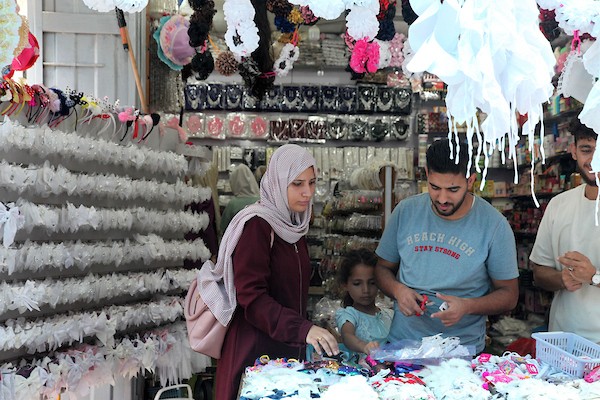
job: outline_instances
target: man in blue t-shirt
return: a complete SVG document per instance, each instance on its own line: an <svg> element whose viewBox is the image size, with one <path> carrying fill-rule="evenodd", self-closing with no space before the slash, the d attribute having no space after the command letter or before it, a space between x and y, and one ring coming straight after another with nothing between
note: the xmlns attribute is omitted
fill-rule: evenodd
<svg viewBox="0 0 600 400"><path fill-rule="evenodd" d="M469 157L465 144L460 145L458 164L453 157L455 144L446 139L433 142L426 153L428 193L419 194L403 200L394 210L387 224L376 252L379 257L375 272L376 281L380 289L394 300L394 316L388 340L394 342L404 338L417 340L442 332L444 337L455 336L460 338L461 344L474 346L478 353L484 349L486 316L505 312L515 308L518 298L518 271L514 235L505 217L487 202L473 195L470 190L476 178L476 174L466 174ZM426 294L429 305L421 307ZM442 303L448 308L443 311L439 310Z"/></svg>

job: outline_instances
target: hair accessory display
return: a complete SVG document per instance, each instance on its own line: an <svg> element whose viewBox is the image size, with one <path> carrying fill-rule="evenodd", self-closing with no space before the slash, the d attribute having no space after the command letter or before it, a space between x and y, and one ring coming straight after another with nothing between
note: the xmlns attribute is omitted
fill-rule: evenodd
<svg viewBox="0 0 600 400"><path fill-rule="evenodd" d="M338 140L343 138L347 135L348 128L343 118L339 117L332 116L328 117L327 128L327 139L331 139Z"/></svg>
<svg viewBox="0 0 600 400"><path fill-rule="evenodd" d="M117 331L123 331L130 327L139 326L143 324L150 324L159 325L163 323L175 321L183 315L183 309L180 297L166 297L161 300L138 304L134 307L130 305L106 307L98 311L73 313L28 321L21 319L6 320L4 327L0 326L0 336L4 339L0 344L0 351L15 350L23 347L32 352L41 352L54 350L65 345L71 345L75 342L81 342L84 337L95 337L104 345L112 345L115 340L114 336Z"/></svg>
<svg viewBox="0 0 600 400"><path fill-rule="evenodd" d="M126 146L96 138L82 137L73 133L66 133L59 131L52 131L48 128L26 128L8 121L0 126L0 147L4 149L19 149L28 151L32 154L45 158L49 156L57 156L85 162L95 161L105 165L113 165L136 170L145 170L155 174L159 173L168 175L183 176L187 168L187 162L183 156L170 152L161 152L144 147Z"/></svg>
<svg viewBox="0 0 600 400"><path fill-rule="evenodd" d="M181 262L186 259L203 261L211 257L201 238L193 241L171 240L166 240L154 234L146 235L139 235L135 234L132 240L127 239L120 241L114 240L99 241L92 243L75 242L71 241L37 243L28 241L18 248L0 248L0 272L10 275L27 271L37 272L49 267L61 270L76 268L81 271L85 270L95 265L112 265L118 268L141 262L145 265L150 265L155 262L162 261L173 263Z"/></svg>
<svg viewBox="0 0 600 400"><path fill-rule="evenodd" d="M153 210L141 207L122 209L114 209L87 207L81 205L77 207L67 202L65 206L58 207L41 205L19 200L19 210L25 221L22 230L30 232L37 227L44 229L48 232L61 232L66 233L93 230L109 230L113 229L148 233L192 231L197 232L204 230L208 224L208 216L204 214L190 214L183 211L164 210L166 211Z"/></svg>
<svg viewBox="0 0 600 400"><path fill-rule="evenodd" d="M24 283L16 283L12 284L0 282L0 315L10 310L18 310L21 314L27 311L40 310L40 307L49 306L54 309L59 305L83 302L96 302L121 296L148 293L166 293L173 290L184 290L196 276L197 270L180 269L176 270L160 270L148 272L102 275L89 274L83 278L71 278L55 280L49 279L42 281L28 280Z"/></svg>
<svg viewBox="0 0 600 400"><path fill-rule="evenodd" d="M215 115L211 115L206 118L206 137L214 139L225 139L225 125L220 117Z"/></svg>
<svg viewBox="0 0 600 400"><path fill-rule="evenodd" d="M255 10L250 0L226 0L223 6L224 17L227 24L227 30L225 34L225 40L230 50L239 57L247 57L258 48L259 40L258 29L254 21Z"/></svg>
<svg viewBox="0 0 600 400"><path fill-rule="evenodd" d="M379 0L366 0L360 5L351 4L349 13L346 16L346 27L349 35L356 40L372 41L377 36L380 24L376 17L380 10Z"/></svg>
<svg viewBox="0 0 600 400"><path fill-rule="evenodd" d="M327 112L333 112L337 111L337 107L338 91L339 90L337 86L322 86L321 91L322 97L321 110Z"/></svg>
<svg viewBox="0 0 600 400"><path fill-rule="evenodd" d="M228 137L237 138L242 138L246 136L246 128L247 130L245 118L242 114L235 113L227 115L228 125Z"/></svg>
<svg viewBox="0 0 600 400"><path fill-rule="evenodd" d="M343 86L339 88L338 108L340 112L347 113L355 113L357 110L357 86Z"/></svg>
<svg viewBox="0 0 600 400"><path fill-rule="evenodd" d="M362 73L367 72L372 73L376 72L378 68L380 55L379 52L379 45L375 42L369 42L364 39L360 39L355 43L350 60L350 66L352 70L358 73Z"/></svg>
<svg viewBox="0 0 600 400"><path fill-rule="evenodd" d="M281 118L274 118L269 121L270 125L270 130L272 139L279 141L289 140L290 136L290 130L289 121Z"/></svg>
<svg viewBox="0 0 600 400"><path fill-rule="evenodd" d="M222 107L223 85L215 83L211 83L207 85L206 98L206 109L221 109Z"/></svg>
<svg viewBox="0 0 600 400"><path fill-rule="evenodd" d="M326 133L327 129L326 118L321 117L317 116L312 116L314 117L309 117L306 123L306 137L309 139L318 140L322 140L326 138Z"/></svg>
<svg viewBox="0 0 600 400"><path fill-rule="evenodd" d="M185 124L188 131L188 137L202 137L204 133L204 114L192 113L191 114L187 114L187 116Z"/></svg>
<svg viewBox="0 0 600 400"><path fill-rule="evenodd" d="M111 12L115 10L115 8L119 8L126 12L141 12L148 4L148 0L129 0L125 1L121 0L84 0L84 4L93 10L101 12Z"/></svg>
<svg viewBox="0 0 600 400"><path fill-rule="evenodd" d="M255 139L263 139L269 136L269 132L267 126L267 122L264 118L257 115L257 116L253 117L250 125L251 137Z"/></svg>
<svg viewBox="0 0 600 400"><path fill-rule="evenodd" d="M226 76L230 76L238 72L238 66L239 64L234 55L231 51L221 51L215 61L215 70L222 75Z"/></svg>
<svg viewBox="0 0 600 400"><path fill-rule="evenodd" d="M298 111L302 110L303 105L301 88L298 86L283 86L282 91L281 89L283 101L281 104L281 111Z"/></svg>
<svg viewBox="0 0 600 400"><path fill-rule="evenodd" d="M24 217L20 214L19 209L14 203L9 203L5 205L4 203L0 202L0 235L2 235L3 245L6 248L10 247L13 243L17 231L23 227L25 223Z"/></svg>
<svg viewBox="0 0 600 400"><path fill-rule="evenodd" d="M188 35L188 30L190 26L188 19L181 15L177 14L170 16L165 16L160 19L158 28L154 31L153 36L157 43L157 52L159 59L172 69L177 71L181 70L184 65L189 64L196 52L190 44L190 38Z"/></svg>
<svg viewBox="0 0 600 400"><path fill-rule="evenodd" d="M136 180L111 174L98 174L92 173L86 174L72 173L61 165L51 166L47 160L42 167L31 164L26 168L0 161L0 187L19 194L30 193L46 198L52 195L79 196L91 196L99 198L130 201L136 199L184 205L200 199L206 199L210 197L210 189L192 187L179 180L173 184L142 179Z"/></svg>
<svg viewBox="0 0 600 400"><path fill-rule="evenodd" d="M225 109L230 110L240 110L242 107L243 91L241 86L237 85L225 85L226 90L225 103Z"/></svg>
<svg viewBox="0 0 600 400"><path fill-rule="evenodd" d="M376 86L359 85L356 92L357 100L357 111L364 113L371 113L375 110L376 98Z"/></svg>
<svg viewBox="0 0 600 400"><path fill-rule="evenodd" d="M205 84L199 84L197 85L186 85L184 90L185 106L186 110L199 110L205 108L205 100L207 97L208 86Z"/></svg>
<svg viewBox="0 0 600 400"><path fill-rule="evenodd" d="M275 61L274 65L274 69L275 73L279 76L286 76L293 67L294 62L299 58L300 53L299 49L295 44L291 43L286 43L280 53L279 58Z"/></svg>

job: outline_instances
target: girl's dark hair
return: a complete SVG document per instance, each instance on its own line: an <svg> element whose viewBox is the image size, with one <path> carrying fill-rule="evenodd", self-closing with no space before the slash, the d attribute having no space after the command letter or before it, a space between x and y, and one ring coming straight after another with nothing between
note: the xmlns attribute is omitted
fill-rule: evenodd
<svg viewBox="0 0 600 400"><path fill-rule="evenodd" d="M355 266L362 264L369 266L375 267L377 260L376 254L372 251L365 248L358 249L349 251L343 258L339 266L337 274L339 284L345 284L350 277ZM347 292L344 296L342 303L343 307L353 306L353 300Z"/></svg>

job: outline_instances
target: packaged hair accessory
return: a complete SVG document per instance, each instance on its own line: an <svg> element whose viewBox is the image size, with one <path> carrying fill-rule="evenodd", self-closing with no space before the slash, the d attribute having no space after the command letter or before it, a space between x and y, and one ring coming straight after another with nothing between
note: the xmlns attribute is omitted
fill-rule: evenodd
<svg viewBox="0 0 600 400"><path fill-rule="evenodd" d="M320 90L319 86L301 86L302 107L302 111L307 112L315 112L319 110Z"/></svg>
<svg viewBox="0 0 600 400"><path fill-rule="evenodd" d="M376 98L376 87L372 85L359 85L356 90L357 94L357 111L361 113L371 113L375 110Z"/></svg>
<svg viewBox="0 0 600 400"><path fill-rule="evenodd" d="M184 91L185 109L189 111L201 110L205 108L205 102L207 95L208 86L205 84L198 84L196 85L185 85Z"/></svg>
<svg viewBox="0 0 600 400"><path fill-rule="evenodd" d="M394 107L393 111L407 115L409 115L411 112L412 93L410 90L403 88L394 88Z"/></svg>
<svg viewBox="0 0 600 400"><path fill-rule="evenodd" d="M338 86L321 86L321 97L320 110L324 112L338 112Z"/></svg>
<svg viewBox="0 0 600 400"><path fill-rule="evenodd" d="M243 94L243 88L238 84L226 84L225 105L225 109L230 110L242 110Z"/></svg>
<svg viewBox="0 0 600 400"><path fill-rule="evenodd" d="M303 104L302 94L299 86L286 86L288 85L282 87L282 97L281 110L291 112L297 112L302 110Z"/></svg>
<svg viewBox="0 0 600 400"><path fill-rule="evenodd" d="M380 117L371 117L369 122L370 134L370 139L377 141L381 141L388 137L390 130L389 120L388 117L382 116Z"/></svg>
<svg viewBox="0 0 600 400"><path fill-rule="evenodd" d="M214 115L209 115L206 119L206 124L205 137L215 139L225 139L225 125L223 120L220 116Z"/></svg>
<svg viewBox="0 0 600 400"><path fill-rule="evenodd" d="M200 138L204 137L205 123L205 118L204 114L200 113L189 113L184 115L184 123L183 127L187 132L189 138Z"/></svg>
<svg viewBox="0 0 600 400"><path fill-rule="evenodd" d="M238 113L229 113L227 116L227 138L247 138L247 123L246 118L244 114Z"/></svg>
<svg viewBox="0 0 600 400"><path fill-rule="evenodd" d="M395 101L394 92L394 88L385 86L381 86L376 88L376 97L375 112L384 113L389 113L394 111L394 99Z"/></svg>
<svg viewBox="0 0 600 400"><path fill-rule="evenodd" d="M293 118L289 120L290 130L290 139L295 139L303 141L307 138L307 119L297 118Z"/></svg>
<svg viewBox="0 0 600 400"><path fill-rule="evenodd" d="M348 132L347 118L343 116L338 116L335 115L327 117L327 128L326 135L327 139L339 140L345 138Z"/></svg>
<svg viewBox="0 0 600 400"><path fill-rule="evenodd" d="M338 103L338 111L344 113L353 113L357 111L357 86L343 86L339 88Z"/></svg>
<svg viewBox="0 0 600 400"><path fill-rule="evenodd" d="M261 116L257 115L247 115L247 118L250 120L249 125L249 136L248 134L249 139L265 139L269 137L268 121Z"/></svg>
<svg viewBox="0 0 600 400"><path fill-rule="evenodd" d="M326 136L326 130L327 128L326 119L320 116L310 116L306 124L306 138L312 140L324 140Z"/></svg>
<svg viewBox="0 0 600 400"><path fill-rule="evenodd" d="M282 88L280 85L275 85L269 89L265 95L260 103L260 109L267 111L280 111L283 101Z"/></svg>
<svg viewBox="0 0 600 400"><path fill-rule="evenodd" d="M207 85L206 99L206 103L205 108L212 110L218 110L223 109L223 85L218 83L211 83Z"/></svg>
<svg viewBox="0 0 600 400"><path fill-rule="evenodd" d="M242 109L245 110L255 110L257 109L259 105L259 101L251 92L250 88L246 87L242 87Z"/></svg>
<svg viewBox="0 0 600 400"><path fill-rule="evenodd" d="M280 116L275 118L274 118L269 121L270 125L270 135L273 140L280 141L288 140L290 136L289 121Z"/></svg>

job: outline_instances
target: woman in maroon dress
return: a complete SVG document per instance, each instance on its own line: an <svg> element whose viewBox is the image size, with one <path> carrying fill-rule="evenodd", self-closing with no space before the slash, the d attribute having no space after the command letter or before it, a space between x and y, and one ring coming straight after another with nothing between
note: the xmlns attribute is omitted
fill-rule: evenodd
<svg viewBox="0 0 600 400"><path fill-rule="evenodd" d="M228 400L236 398L245 367L253 365L255 360L264 354L272 358L282 357L304 359L306 343L313 345L317 351L333 355L339 352L337 341L331 333L306 319L306 311L311 267L305 238L310 218L316 178L316 167L314 157L301 147L296 145L284 145L274 152L260 186L260 201L245 208L236 215L226 230L221 244L217 266L223 265L222 275L227 291L225 298L221 295L218 304L210 304L210 296L202 292L202 296L220 321L230 321L217 368L215 391L217 400ZM220 293L214 292L216 298Z"/></svg>

